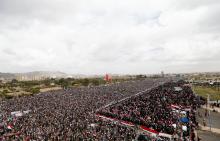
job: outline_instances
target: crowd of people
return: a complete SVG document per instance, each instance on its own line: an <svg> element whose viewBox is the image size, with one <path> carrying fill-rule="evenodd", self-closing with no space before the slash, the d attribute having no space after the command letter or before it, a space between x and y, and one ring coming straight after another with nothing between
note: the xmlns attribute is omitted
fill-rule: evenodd
<svg viewBox="0 0 220 141"><path fill-rule="evenodd" d="M178 125L182 124L180 121L180 113L176 111L187 109L189 109L185 116L191 121L191 124L187 123L184 123L188 129L193 129L198 123L196 122L195 113L196 108L201 104L193 93L190 87L181 82L175 83L171 82L160 86L153 89L148 92L144 92L141 94L130 98L123 101L104 108L98 111L98 114L118 120L130 122L136 125L141 125L155 130L158 132L166 133L172 135L177 134L177 129L174 125ZM189 136L189 132L184 132L184 136Z"/></svg>
<svg viewBox="0 0 220 141"><path fill-rule="evenodd" d="M127 97L131 97L135 94L146 89L160 85L161 82L168 81L165 79L147 79L143 80L125 82L94 87L74 88L63 90L54 91L42 93L31 96L10 99L8 100L0 101L0 140L61 140L92 141L109 140L114 141L131 140L135 138L136 134L134 129L123 126L113 122L109 122L96 117L96 113L97 109L102 109L102 107L111 103L115 103ZM30 111L25 114L17 116L10 114L16 111L20 111L22 114L25 111ZM130 107L125 105L124 109L127 113ZM166 93L168 102L169 97ZM148 95L153 98L156 96ZM143 113L141 114L145 115L148 113ZM146 110L142 108L141 111ZM151 119L156 121L158 119ZM146 99L148 97L142 97Z"/></svg>

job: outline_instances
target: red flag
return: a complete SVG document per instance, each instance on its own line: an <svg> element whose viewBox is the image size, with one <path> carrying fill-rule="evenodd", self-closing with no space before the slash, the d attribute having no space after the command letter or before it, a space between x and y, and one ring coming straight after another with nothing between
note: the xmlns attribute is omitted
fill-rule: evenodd
<svg viewBox="0 0 220 141"><path fill-rule="evenodd" d="M104 78L105 81L111 81L111 78L107 73Z"/></svg>

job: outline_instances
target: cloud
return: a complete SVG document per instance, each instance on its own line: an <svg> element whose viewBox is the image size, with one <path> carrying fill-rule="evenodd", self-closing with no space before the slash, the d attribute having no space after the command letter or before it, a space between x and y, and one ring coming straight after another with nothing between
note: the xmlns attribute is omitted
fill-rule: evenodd
<svg viewBox="0 0 220 141"><path fill-rule="evenodd" d="M154 73L162 71L169 72L215 71L219 70L220 60L219 55L220 51L219 47L220 43L219 27L220 23L218 16L220 7L220 2L216 0L209 2L206 0L170 0L166 1L160 0L141 0L137 1L131 0L105 0L107 1L96 0L92 1L86 0L79 1L71 0L2 0L0 2L0 61L1 71L6 72L22 72L38 70L58 70L70 73L102 74L107 72L112 73Z"/></svg>

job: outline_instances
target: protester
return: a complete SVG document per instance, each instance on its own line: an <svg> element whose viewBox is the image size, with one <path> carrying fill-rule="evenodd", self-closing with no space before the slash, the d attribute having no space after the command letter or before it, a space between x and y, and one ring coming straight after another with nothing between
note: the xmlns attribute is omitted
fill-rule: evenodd
<svg viewBox="0 0 220 141"><path fill-rule="evenodd" d="M94 87L74 88L65 90L61 90L42 93L31 96L10 99L4 101L0 101L0 140L51 140L60 140L89 141L121 141L125 140L128 141L136 139L136 126L132 128L122 125L117 122L104 120L95 115L100 114L113 118L134 123L136 125L142 125L154 129L159 132L173 134L175 130L172 124L177 123L179 119L177 113L173 112L171 105L178 105L186 108L191 107L191 112L186 115L195 123L195 115L192 111L198 106L196 99L189 87L185 87L182 83L166 83L162 86L158 86L165 82L169 81L166 79L148 79L144 80L132 81ZM174 86L180 86L184 89L180 92L174 91ZM151 89L152 90L144 91L147 89ZM188 127L192 125L186 124Z"/></svg>
<svg viewBox="0 0 220 141"><path fill-rule="evenodd" d="M113 140L117 141L134 139L136 135L134 129L127 128L123 126L98 119L95 115L96 110L101 108L106 105L130 96L144 90L155 86L167 80L163 79L145 79L147 80L132 81L114 84L110 84L106 86L101 86L86 88L77 88L47 92L31 96L10 99L4 101L0 101L2 120L0 127L0 132L1 140L7 140L11 139L20 140L76 140ZM11 116L11 112L18 111L27 111L30 110L30 112L20 117Z"/></svg>
<svg viewBox="0 0 220 141"><path fill-rule="evenodd" d="M130 122L136 124L134 125L139 125L156 130L156 131L173 135L176 129L173 125L178 125L181 119L185 126L189 129L193 127L197 124L195 116L195 110L198 105L199 101L197 101L195 96L189 86L185 86L181 83L167 83L164 85L153 89L149 92L144 92L142 95L134 96L121 102L104 108L98 111L98 114L118 120ZM179 110L186 114L182 115L175 111L172 106L173 106ZM174 87L181 87L182 91L175 91ZM188 131L183 134L188 137L189 133ZM188 119L192 122L190 126ZM188 112L184 111L186 109L190 110ZM179 117L182 116L182 118Z"/></svg>

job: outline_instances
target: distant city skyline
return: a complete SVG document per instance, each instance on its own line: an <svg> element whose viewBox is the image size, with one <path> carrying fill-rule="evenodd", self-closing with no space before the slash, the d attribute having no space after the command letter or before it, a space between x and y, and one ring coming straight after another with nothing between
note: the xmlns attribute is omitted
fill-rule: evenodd
<svg viewBox="0 0 220 141"><path fill-rule="evenodd" d="M0 72L19 73L38 71L58 71L70 74L104 74L108 73L115 74L155 74L164 71L164 73L216 72L220 71L220 1L218 0L157 0L104 0L83 0L79 1L75 0L0 0Z"/></svg>

